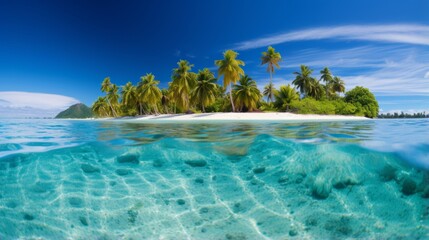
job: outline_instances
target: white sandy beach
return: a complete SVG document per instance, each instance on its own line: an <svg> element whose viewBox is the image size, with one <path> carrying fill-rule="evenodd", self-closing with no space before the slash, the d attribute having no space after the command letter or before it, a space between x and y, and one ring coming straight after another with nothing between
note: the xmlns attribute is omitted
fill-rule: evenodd
<svg viewBox="0 0 429 240"><path fill-rule="evenodd" d="M111 118L103 120L122 120L127 121L150 122L159 122L182 121L186 122L191 121L346 121L367 120L370 118L353 116L333 115L295 114L291 113L279 112L270 112L262 113L264 112L238 113L231 113L207 113L185 114L172 114L150 115L134 117L119 118L113 119Z"/></svg>

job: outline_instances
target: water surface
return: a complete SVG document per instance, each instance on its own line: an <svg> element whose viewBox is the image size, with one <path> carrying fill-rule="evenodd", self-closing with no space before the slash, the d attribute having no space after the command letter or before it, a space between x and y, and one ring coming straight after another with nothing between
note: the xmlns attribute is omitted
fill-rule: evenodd
<svg viewBox="0 0 429 240"><path fill-rule="evenodd" d="M281 123L277 122L219 123L169 123L155 124L112 121L22 120L0 120L0 239L33 238L60 239L92 239L96 238L115 239L221 239L350 238L429 238L429 120L381 120L333 122L301 122Z"/></svg>

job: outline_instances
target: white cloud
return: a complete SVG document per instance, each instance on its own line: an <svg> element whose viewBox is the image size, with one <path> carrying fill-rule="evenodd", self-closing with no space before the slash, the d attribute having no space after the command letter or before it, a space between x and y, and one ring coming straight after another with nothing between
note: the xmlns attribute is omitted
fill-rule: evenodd
<svg viewBox="0 0 429 240"><path fill-rule="evenodd" d="M429 70L427 73L426 71L424 78L429 78Z"/></svg>
<svg viewBox="0 0 429 240"><path fill-rule="evenodd" d="M402 53L403 49L395 47L385 47L363 46L354 48L334 50L312 49L307 49L299 51L289 56L281 62L281 68L298 68L302 63L313 68L322 68L326 66L341 68L363 68L382 67L389 63L393 63L389 58L393 55L397 54L396 52Z"/></svg>
<svg viewBox="0 0 429 240"><path fill-rule="evenodd" d="M0 117L54 117L58 113L63 110L72 105L79 102L78 100L71 97L53 94L36 93L28 92L0 92Z"/></svg>
<svg viewBox="0 0 429 240"><path fill-rule="evenodd" d="M351 25L331 27L321 27L284 33L237 43L235 49L238 50L242 50L258 48L287 42L309 40L333 39L348 40L358 40L384 42L403 43L421 45L429 45L429 26L423 25L399 24L394 24L390 25Z"/></svg>
<svg viewBox="0 0 429 240"><path fill-rule="evenodd" d="M276 70L274 82L277 86L290 83L295 77L291 72L298 71L301 64L307 65L314 70L313 76L318 78L320 76L319 72L323 67L328 66L334 74L341 77L345 82L348 90L356 86L364 86L375 92L377 96L390 95L429 95L429 82L425 75L427 75L429 70L429 62L425 61L429 58L429 49L420 47L409 47L387 46L378 47L372 46L363 46L354 48L334 50L314 49L306 49L299 51L289 53L288 57L281 63L281 68ZM264 86L269 80L269 75L264 71L257 71L249 74L257 80L259 86Z"/></svg>
<svg viewBox="0 0 429 240"><path fill-rule="evenodd" d="M421 49L419 50L407 48L396 48L394 49L385 49L381 52L372 54L367 56L368 62L377 59L373 68L356 73L352 73L346 74L343 78L350 87L356 86L358 85L367 87L376 92L378 96L385 95L429 95L429 82L424 78L425 74L429 69L429 63L424 60L429 58L429 51ZM365 58L361 59L365 64Z"/></svg>

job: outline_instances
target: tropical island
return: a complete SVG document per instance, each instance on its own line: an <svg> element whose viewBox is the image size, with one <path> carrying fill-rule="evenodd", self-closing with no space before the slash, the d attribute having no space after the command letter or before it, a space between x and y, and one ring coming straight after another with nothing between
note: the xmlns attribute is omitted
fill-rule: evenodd
<svg viewBox="0 0 429 240"><path fill-rule="evenodd" d="M262 53L261 64L267 66L267 71L270 76L270 81L262 91L258 89L256 81L246 74L242 67L246 64L241 60L237 59L238 53L232 50L228 50L223 53L223 59L215 61L218 77L207 68L194 72L192 71L193 65L185 60L179 60L177 68L173 69L171 79L166 89L160 89L157 85L161 82L151 73L142 76L136 86L129 82L123 86L119 87L111 82L110 77L106 77L101 85L101 90L105 95L97 99L92 106L92 110L96 117L102 118L113 117L186 113L243 112L284 112L302 114L347 115L374 118L378 115L379 107L374 95L366 88L358 86L346 92L344 81L339 77L333 75L327 66L320 70L320 80L312 76L314 70L305 65L301 65L300 71L294 72L296 76L291 85L282 85L277 89L271 80L276 68L280 68L281 54L275 51L273 47L269 46L266 52ZM222 85L217 82L222 78Z"/></svg>

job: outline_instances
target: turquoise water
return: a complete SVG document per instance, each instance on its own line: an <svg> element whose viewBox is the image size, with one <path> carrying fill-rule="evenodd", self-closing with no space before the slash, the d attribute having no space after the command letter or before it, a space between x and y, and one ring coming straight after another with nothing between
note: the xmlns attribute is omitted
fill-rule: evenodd
<svg viewBox="0 0 429 240"><path fill-rule="evenodd" d="M421 120L376 120L345 122L298 123L255 122L249 123L167 123L155 124L112 121L0 120L0 239L212 239L340 239L349 238L382 239L429 239L429 120Z"/></svg>

